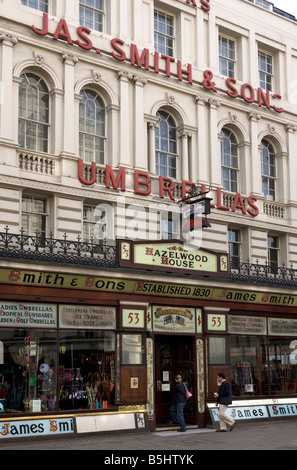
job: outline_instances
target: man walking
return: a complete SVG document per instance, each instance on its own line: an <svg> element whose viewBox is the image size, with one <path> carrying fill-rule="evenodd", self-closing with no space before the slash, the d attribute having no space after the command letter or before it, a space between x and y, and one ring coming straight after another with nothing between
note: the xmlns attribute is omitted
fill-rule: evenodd
<svg viewBox="0 0 297 470"><path fill-rule="evenodd" d="M214 396L217 400L217 404L219 407L219 412L220 428L215 432L227 432L227 428L226 424L229 424L231 432L234 429L236 422L230 418L225 414L228 407L228 405L232 404L232 398L231 391L229 383L225 379L225 375L221 372L217 374L217 379L220 384L219 392L214 394Z"/></svg>
<svg viewBox="0 0 297 470"><path fill-rule="evenodd" d="M174 423L178 423L180 426L179 432L186 432L186 427L184 417L184 408L186 404L186 391L184 383L182 383L182 378L180 374L178 374L175 379L175 386L173 390L174 396L174 404L170 407L170 411L172 419Z"/></svg>

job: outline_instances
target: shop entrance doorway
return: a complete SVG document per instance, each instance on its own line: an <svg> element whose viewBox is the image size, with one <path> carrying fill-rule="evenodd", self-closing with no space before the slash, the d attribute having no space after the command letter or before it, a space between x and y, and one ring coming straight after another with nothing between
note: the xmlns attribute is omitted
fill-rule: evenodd
<svg viewBox="0 0 297 470"><path fill-rule="evenodd" d="M187 403L184 409L184 413L186 424L197 424L196 413L197 404L195 402L196 367L195 366L195 338L190 336L171 335L163 336L156 335L155 340L156 348L156 352L155 356L156 360L155 368L156 374L156 426L169 424L171 420L170 411L170 407L173 402L173 395L171 389L175 383L175 378L176 374L181 374L183 379L193 396Z"/></svg>

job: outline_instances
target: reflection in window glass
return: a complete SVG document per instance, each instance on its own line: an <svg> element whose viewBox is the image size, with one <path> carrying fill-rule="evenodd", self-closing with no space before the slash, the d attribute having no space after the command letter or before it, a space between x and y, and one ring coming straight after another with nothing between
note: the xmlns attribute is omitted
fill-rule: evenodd
<svg viewBox="0 0 297 470"><path fill-rule="evenodd" d="M210 337L209 340L209 363L212 364L226 364L227 362L227 342L225 337Z"/></svg>
<svg viewBox="0 0 297 470"><path fill-rule="evenodd" d="M113 332L105 331L60 331L59 382L59 407L61 410L84 409L96 409L105 408L114 403L115 369L115 336Z"/></svg>
<svg viewBox="0 0 297 470"><path fill-rule="evenodd" d="M265 338L258 336L231 336L231 349L230 347L231 363L232 389L233 395L238 396L263 395L267 389L266 348Z"/></svg>
<svg viewBox="0 0 297 470"><path fill-rule="evenodd" d="M122 364L144 364L144 337L141 335L122 335Z"/></svg>
<svg viewBox="0 0 297 470"><path fill-rule="evenodd" d="M57 375L56 362L56 332L47 330L35 330L1 329L0 336L4 351L4 364L0 364L0 400L4 407L6 413L25 412L33 411L33 399L36 407L36 411L54 411L57 409L56 396L56 379Z"/></svg>

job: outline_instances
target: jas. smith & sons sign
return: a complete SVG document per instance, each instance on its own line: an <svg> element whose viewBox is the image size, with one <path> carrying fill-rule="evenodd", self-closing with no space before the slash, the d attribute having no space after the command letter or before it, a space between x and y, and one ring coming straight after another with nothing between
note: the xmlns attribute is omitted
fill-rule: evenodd
<svg viewBox="0 0 297 470"><path fill-rule="evenodd" d="M176 79L181 82L185 80L188 84L199 86L209 92L218 93L218 87L214 79L214 73L210 70L205 70L200 78L201 70L194 70L197 75L193 76L193 69L192 64L183 65L182 61L156 51L153 54L149 49L145 48L140 52L136 44L126 44L125 41L119 38L114 38L110 40L111 51L102 51L100 47L99 41L102 40L101 36L92 35L92 30L84 26L78 26L74 35L73 29L69 27L65 19L60 19L58 24L54 21L49 21L49 15L44 12L42 28L32 25L31 28L34 34L45 37L46 36L56 41L60 40L66 42L71 46L78 47L87 52L94 53L99 56L107 56L121 63L127 63L134 67L142 68L149 72L157 74L165 74L166 77ZM249 104L257 103L258 107L264 107L277 113L283 113L283 108L278 106L279 101L283 97L278 93L271 94L268 90L264 90L259 87L256 90L250 83L243 83L239 87L235 78L228 77L225 81L226 89L221 91L227 95L230 99L236 99L240 98ZM206 12L210 11L209 1L205 0L200 0L201 9ZM198 0L185 0L186 3L195 7L199 5ZM126 49L129 48L130 52Z"/></svg>

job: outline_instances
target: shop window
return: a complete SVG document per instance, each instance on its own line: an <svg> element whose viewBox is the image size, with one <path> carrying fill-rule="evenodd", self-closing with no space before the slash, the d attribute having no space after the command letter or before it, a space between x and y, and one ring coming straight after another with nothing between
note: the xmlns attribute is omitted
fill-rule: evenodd
<svg viewBox="0 0 297 470"><path fill-rule="evenodd" d="M104 9L104 0L80 0L80 25L96 31L103 31Z"/></svg>
<svg viewBox="0 0 297 470"><path fill-rule="evenodd" d="M235 41L225 36L219 35L219 69L221 74L228 77L235 78Z"/></svg>
<svg viewBox="0 0 297 470"><path fill-rule="evenodd" d="M143 335L122 334L122 365L145 365L145 340Z"/></svg>
<svg viewBox="0 0 297 470"><path fill-rule="evenodd" d="M266 349L265 338L260 336L231 336L230 348L231 364L232 390L232 395L237 396L264 395L267 390L268 383Z"/></svg>
<svg viewBox="0 0 297 470"><path fill-rule="evenodd" d="M19 88L19 143L22 148L43 152L48 152L49 128L49 91L44 81L39 77L30 73L26 73L21 76L22 81Z"/></svg>
<svg viewBox="0 0 297 470"><path fill-rule="evenodd" d="M28 6L28 7L32 8L48 13L48 0L21 0L22 5Z"/></svg>
<svg viewBox="0 0 297 470"><path fill-rule="evenodd" d="M82 159L87 162L95 162L100 164L104 164L104 154L106 125L105 106L103 101L99 94L92 90L85 89L81 91L80 96L82 97L79 108L79 154Z"/></svg>
<svg viewBox="0 0 297 470"><path fill-rule="evenodd" d="M155 133L156 164L156 171L159 176L173 178L174 180L177 176L177 131L175 121L171 115L164 111L159 111L157 114L158 120Z"/></svg>
<svg viewBox="0 0 297 470"><path fill-rule="evenodd" d="M292 338L286 338L280 337L267 339L262 336L231 336L230 343L231 368L232 382L232 392L234 396L250 396L273 395L289 395L297 393L297 366L290 356L293 351L291 346L292 342Z"/></svg>
<svg viewBox="0 0 297 470"><path fill-rule="evenodd" d="M238 155L238 150L237 141L235 135L231 131L227 129L222 129L223 138L221 144L221 154L222 176L222 182L223 186L227 191L236 192L238 191L238 172L239 168Z"/></svg>
<svg viewBox="0 0 297 470"><path fill-rule="evenodd" d="M155 9L154 14L154 37L155 51L170 57L174 56L173 52L174 44L174 17L164 12Z"/></svg>
<svg viewBox="0 0 297 470"><path fill-rule="evenodd" d="M1 329L0 339L3 346L4 356L4 364L0 364L0 404L3 405L5 413L54 411L57 409L56 392L56 333L48 330L44 331L40 330Z"/></svg>
<svg viewBox="0 0 297 470"><path fill-rule="evenodd" d="M60 331L59 356L58 386L59 392L59 409L63 410L82 409L95 409L106 408L113 404L115 400L115 336L113 332L101 331Z"/></svg>
<svg viewBox="0 0 297 470"><path fill-rule="evenodd" d="M283 338L277 337L279 338L269 338L269 365L268 363L270 395L295 394L297 391L297 365L293 363L290 357L293 351L291 347L292 339Z"/></svg>
<svg viewBox="0 0 297 470"><path fill-rule="evenodd" d="M209 340L209 364L212 365L221 365L226 364L228 363L227 344L227 339L224 337L210 337Z"/></svg>

